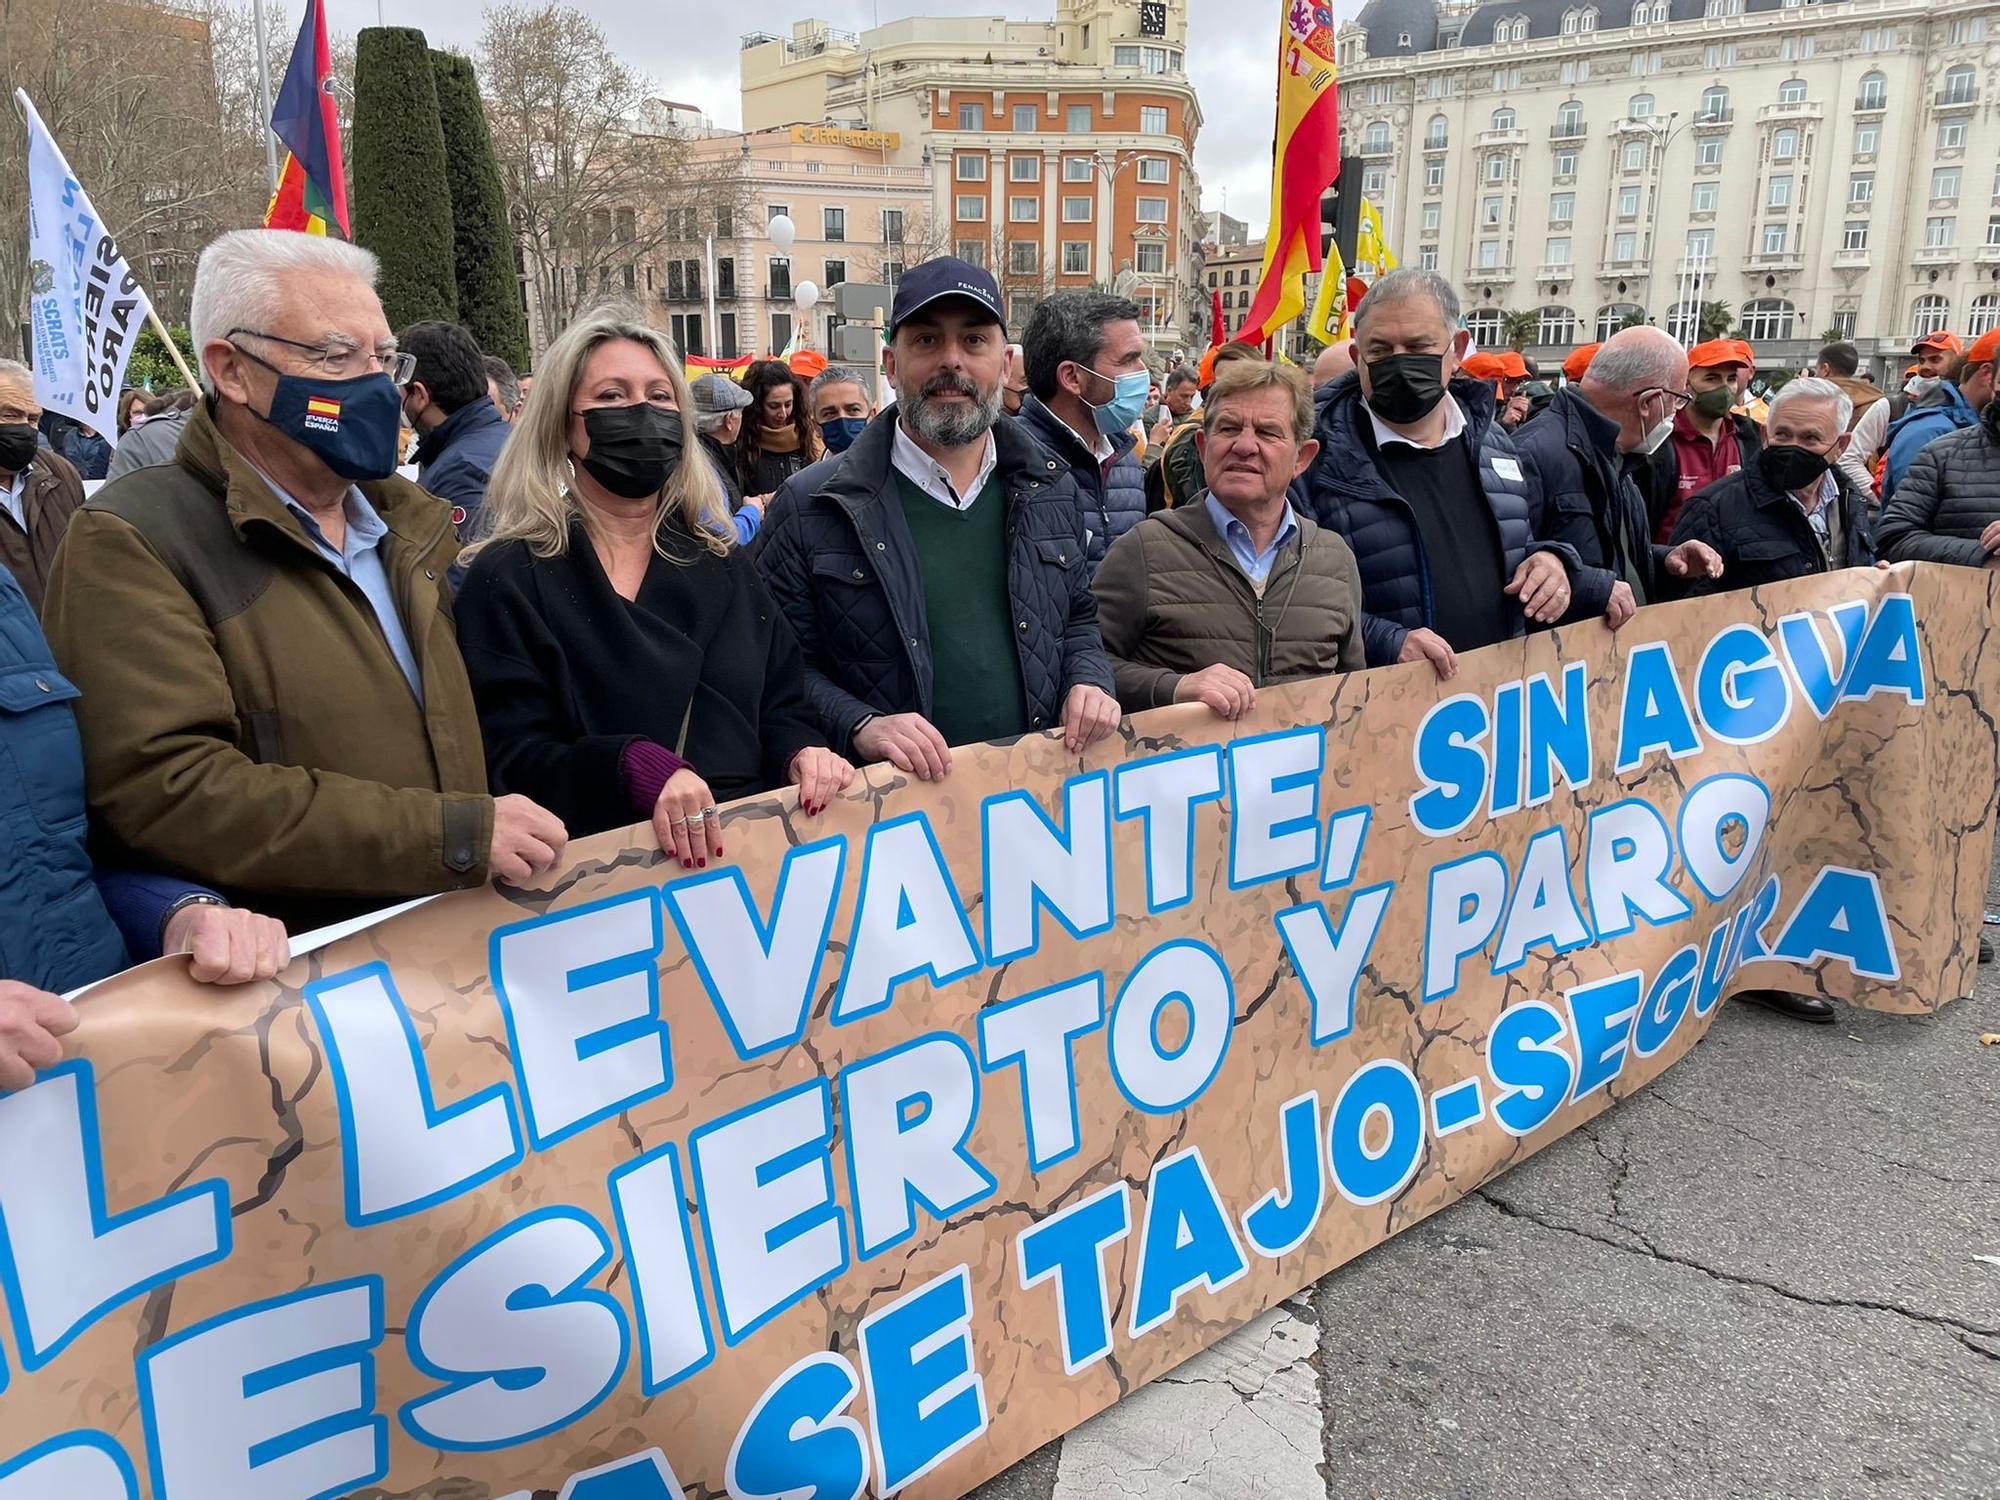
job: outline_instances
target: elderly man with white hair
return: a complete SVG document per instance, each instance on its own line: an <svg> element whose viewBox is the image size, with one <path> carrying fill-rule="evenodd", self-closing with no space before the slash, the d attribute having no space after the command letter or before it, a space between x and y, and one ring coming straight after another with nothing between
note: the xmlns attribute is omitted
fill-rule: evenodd
<svg viewBox="0 0 2000 1500"><path fill-rule="evenodd" d="M560 821L524 797L489 797L478 717L447 604L445 576L458 551L448 506L395 475L403 391L413 360L398 350L375 291L375 257L349 243L300 233L248 229L218 236L199 257L190 320L206 397L191 415L174 459L107 483L74 518L50 576L43 616L58 665L76 685L95 848L111 862L179 874L302 928L407 898L499 879L524 883L555 864L566 841Z"/></svg>

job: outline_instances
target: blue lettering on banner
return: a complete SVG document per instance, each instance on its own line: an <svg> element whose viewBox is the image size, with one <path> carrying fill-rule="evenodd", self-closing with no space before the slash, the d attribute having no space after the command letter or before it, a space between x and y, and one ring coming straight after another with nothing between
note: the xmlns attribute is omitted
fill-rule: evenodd
<svg viewBox="0 0 2000 1500"><path fill-rule="evenodd" d="M1141 1233L1136 1289L1129 1331L1134 1340L1164 1323L1173 1315L1182 1295L1198 1285L1213 1295L1247 1274L1248 1263L1199 1148L1191 1146L1161 1161L1153 1170Z"/></svg>
<svg viewBox="0 0 2000 1500"><path fill-rule="evenodd" d="M1336 1188L1347 1201L1362 1207L1383 1201L1403 1190L1415 1175L1425 1139L1421 1089L1408 1066L1398 1059L1381 1058L1364 1065L1346 1082L1335 1102L1329 1129L1329 1154ZM1371 1147L1367 1138L1372 1120L1382 1124L1382 1143Z"/></svg>
<svg viewBox="0 0 2000 1500"><path fill-rule="evenodd" d="M975 1366L970 1334L971 1298L969 1269L962 1265L863 1317L857 1334L875 1462L877 1496L887 1497L918 1480L977 1439L990 1425L985 1388Z"/></svg>
<svg viewBox="0 0 2000 1500"><path fill-rule="evenodd" d="M1453 836L1468 825L1477 812L1488 781L1488 763L1479 743L1489 730L1486 704L1475 695L1461 694L1445 700L1427 711L1418 728L1413 747L1414 768L1425 789L1410 798L1410 814L1419 831L1434 838Z"/></svg>
<svg viewBox="0 0 2000 1500"><path fill-rule="evenodd" d="M1258 1254L1273 1261L1291 1253L1304 1243L1317 1223L1325 1202L1325 1183L1321 1165L1320 1101L1317 1092L1307 1092L1287 1102L1279 1114L1284 1174L1282 1187L1272 1189L1243 1216L1244 1233Z"/></svg>
<svg viewBox="0 0 2000 1500"><path fill-rule="evenodd" d="M865 1433L856 1420L844 1414L861 1387L851 1364L836 1352L820 1351L803 1358L780 1375L760 1397L739 1430L728 1456L725 1472L726 1493L741 1500L860 1500L871 1472Z"/></svg>
<svg viewBox="0 0 2000 1500"><path fill-rule="evenodd" d="M1127 1237L1130 1229L1130 1188L1122 1178L1021 1232L1015 1239L1019 1285L1026 1291L1046 1280L1054 1280L1065 1373L1071 1377L1105 1357L1111 1349L1111 1309L1104 1251Z"/></svg>

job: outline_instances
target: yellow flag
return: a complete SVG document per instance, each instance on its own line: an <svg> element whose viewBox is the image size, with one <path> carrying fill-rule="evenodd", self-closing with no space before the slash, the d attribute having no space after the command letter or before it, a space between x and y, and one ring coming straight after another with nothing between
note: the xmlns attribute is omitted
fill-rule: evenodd
<svg viewBox="0 0 2000 1500"><path fill-rule="evenodd" d="M1372 278L1397 268L1397 259L1388 247L1379 210L1372 202L1363 198L1356 242L1357 268Z"/></svg>
<svg viewBox="0 0 2000 1500"><path fill-rule="evenodd" d="M1307 321L1308 333L1321 344L1333 344L1345 338L1347 316L1346 271L1337 246L1329 249L1315 300Z"/></svg>

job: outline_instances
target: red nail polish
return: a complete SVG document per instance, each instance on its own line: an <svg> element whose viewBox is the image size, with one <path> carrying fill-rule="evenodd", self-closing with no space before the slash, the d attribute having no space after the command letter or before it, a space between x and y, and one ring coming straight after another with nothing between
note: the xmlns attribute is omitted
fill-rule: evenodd
<svg viewBox="0 0 2000 1500"><path fill-rule="evenodd" d="M697 861L698 867L705 868L706 862L705 858Z"/></svg>

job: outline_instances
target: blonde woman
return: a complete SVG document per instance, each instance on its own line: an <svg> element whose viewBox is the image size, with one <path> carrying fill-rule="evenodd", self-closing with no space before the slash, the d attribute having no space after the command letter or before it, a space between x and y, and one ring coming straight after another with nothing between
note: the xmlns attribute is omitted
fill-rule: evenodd
<svg viewBox="0 0 2000 1500"><path fill-rule="evenodd" d="M494 789L523 792L555 812L578 837L649 817L663 849L687 868L724 855L716 802L791 783L807 813L816 813L853 778L853 766L827 748L806 714L800 653L791 630L736 540L724 493L707 462L683 462L690 395L676 350L634 312L613 308L590 313L566 329L538 362L536 379L486 489L483 523L457 603L458 633L479 709Z"/></svg>

